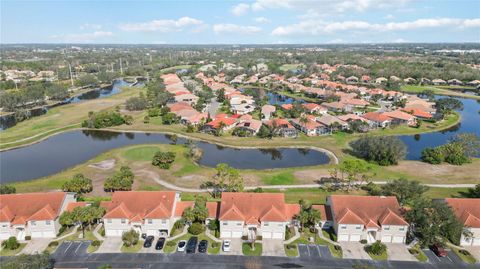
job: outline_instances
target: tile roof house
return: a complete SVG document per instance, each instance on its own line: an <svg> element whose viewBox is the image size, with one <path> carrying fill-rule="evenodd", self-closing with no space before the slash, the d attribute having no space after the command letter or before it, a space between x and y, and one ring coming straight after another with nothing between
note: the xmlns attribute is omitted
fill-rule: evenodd
<svg viewBox="0 0 480 269"><path fill-rule="evenodd" d="M262 116L262 120L264 120L268 121L272 115L276 111L276 107L272 105L267 105L269 104L262 106L261 111Z"/></svg>
<svg viewBox="0 0 480 269"><path fill-rule="evenodd" d="M277 135L283 137L287 137L294 138L298 136L298 132L296 128L287 120L285 119L275 118L265 122L266 125L274 129L275 135Z"/></svg>
<svg viewBox="0 0 480 269"><path fill-rule="evenodd" d="M313 136L329 134L330 133L328 127L316 121L314 117L307 117L307 122L302 122L300 118L296 118L291 120L292 125L296 127L298 129L303 132L308 136Z"/></svg>
<svg viewBox="0 0 480 269"><path fill-rule="evenodd" d="M245 120L241 120L241 122L236 125L236 128L238 128L245 131L250 133L252 135L256 135L260 129L262 125L262 122L258 120L252 119L247 119Z"/></svg>
<svg viewBox="0 0 480 269"><path fill-rule="evenodd" d="M71 202L75 202L74 194L62 192L50 192L46 193L34 193L10 194L0 195L0 241L13 236L20 240L24 240L26 236L31 236L31 238L54 238L58 233L61 226L59 223L59 217L66 209Z"/></svg>
<svg viewBox="0 0 480 269"><path fill-rule="evenodd" d="M391 123L397 125L406 124L410 126L415 126L416 124L416 118L414 115L404 112L400 110L396 110L394 111L390 111L382 113L392 119Z"/></svg>
<svg viewBox="0 0 480 269"><path fill-rule="evenodd" d="M236 118L225 116L225 118L223 114L218 114L213 120L207 123L202 126L202 131L208 133L210 133L215 132L219 130L222 124L225 126L222 129L222 131L226 131L231 129L235 127L238 121L238 119Z"/></svg>
<svg viewBox="0 0 480 269"><path fill-rule="evenodd" d="M382 196L365 196L343 195L332 195L327 198L327 205L331 210L334 230L337 234L338 241L353 241L357 242L364 239L371 243L379 240L383 242L394 243L405 243L406 236L409 224L403 219L397 199L393 196L386 197Z"/></svg>
<svg viewBox="0 0 480 269"><path fill-rule="evenodd" d="M219 216L220 226L220 234L221 238L240 238L245 235L248 239L255 238L260 235L263 238L285 239L285 227L292 224L292 220L295 215L299 213L300 209L299 204L286 204L284 194L282 193L234 193L224 192L221 199Z"/></svg>
<svg viewBox="0 0 480 269"><path fill-rule="evenodd" d="M465 237L462 233L460 240L460 246L480 246L480 198L444 198L445 202L451 207L454 213L457 218L464 226L468 230L472 233L472 237Z"/></svg>
<svg viewBox="0 0 480 269"><path fill-rule="evenodd" d="M433 115L426 111L419 108L409 107L411 108L402 108L402 112L403 111L412 115L418 118L423 119L429 119L433 118Z"/></svg>
<svg viewBox="0 0 480 269"><path fill-rule="evenodd" d="M308 113L313 114L326 114L328 110L326 107L313 103L306 103L301 105L303 106L303 107Z"/></svg>
<svg viewBox="0 0 480 269"><path fill-rule="evenodd" d="M362 115L363 118L367 119L371 128L383 128L387 127L391 124L392 120L393 119L381 113L377 112L369 112Z"/></svg>
<svg viewBox="0 0 480 269"><path fill-rule="evenodd" d="M175 216L177 202L180 200L180 196L176 192L170 191L117 191L113 193L111 201L101 203L101 206L106 208L106 213L103 218L105 230L105 236L110 237L121 236L125 232L133 229L141 234L145 233L149 235L159 236L161 234L169 235L174 223L177 219Z"/></svg>

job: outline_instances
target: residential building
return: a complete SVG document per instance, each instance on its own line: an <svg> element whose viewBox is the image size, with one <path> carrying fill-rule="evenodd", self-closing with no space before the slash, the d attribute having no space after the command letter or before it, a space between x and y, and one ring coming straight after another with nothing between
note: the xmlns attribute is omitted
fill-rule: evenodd
<svg viewBox="0 0 480 269"><path fill-rule="evenodd" d="M326 205L330 207L333 221L333 227L337 235L337 241L350 241L357 242L361 240L367 240L370 244L378 240L388 243L405 243L407 232L409 225L402 217L400 207L395 196L386 197L382 196L365 196L343 195L333 195L328 197Z"/></svg>
<svg viewBox="0 0 480 269"><path fill-rule="evenodd" d="M11 194L0 195L0 240L4 240L10 237L15 237L19 240L24 240L27 235L33 238L54 238L58 233L61 226L59 222L59 217L66 209L71 202L75 202L75 198L73 193L57 192L49 192L47 193L33 193Z"/></svg>
<svg viewBox="0 0 480 269"><path fill-rule="evenodd" d="M208 133L216 132L220 130L221 127L223 129L220 131L226 131L231 129L234 128L238 121L236 118L226 117L222 117L221 113L220 115L217 115L215 119L210 122L206 123L202 128L202 131ZM220 126L223 125L223 127Z"/></svg>
<svg viewBox="0 0 480 269"><path fill-rule="evenodd" d="M174 223L179 218L174 215L176 204L180 199L180 195L172 191L117 191L113 193L111 201L101 203L101 206L106 208L106 213L102 219L105 227L105 235L108 237L122 236L123 233L130 230L135 230L141 234L154 235L152 236L166 235L168 236Z"/></svg>
<svg viewBox="0 0 480 269"><path fill-rule="evenodd" d="M330 206L324 205L312 205L312 208L319 211L320 213L321 218L319 222L316 225L317 228L328 230L328 229L333 228L333 220L331 211Z"/></svg>
<svg viewBox="0 0 480 269"><path fill-rule="evenodd" d="M359 80L358 77L354 76L351 76L345 79L345 80L347 84L353 84L358 83Z"/></svg>
<svg viewBox="0 0 480 269"><path fill-rule="evenodd" d="M396 110L394 111L385 112L382 114L391 118L391 124L398 125L402 125L406 124L407 125L412 126L416 125L416 119L415 115L409 114L400 110Z"/></svg>
<svg viewBox="0 0 480 269"><path fill-rule="evenodd" d="M471 236L466 236L462 233L460 240L460 246L480 246L480 198L446 198L445 201L452 209L454 213L458 219L471 234Z"/></svg>
<svg viewBox="0 0 480 269"><path fill-rule="evenodd" d="M391 125L392 119L389 117L381 113L377 112L369 112L364 114L360 117L362 117L368 120L371 129L372 128L385 128Z"/></svg>
<svg viewBox="0 0 480 269"><path fill-rule="evenodd" d="M270 118L275 111L276 111L276 107L272 105L263 105L261 109L262 119L266 121L270 120Z"/></svg>
<svg viewBox="0 0 480 269"><path fill-rule="evenodd" d="M256 135L260 129L262 125L262 122L258 120L252 119L247 119L243 120L241 116L240 120L242 120L236 126L236 128L243 130L251 134L252 135ZM248 115L243 115L246 116Z"/></svg>
<svg viewBox="0 0 480 269"><path fill-rule="evenodd" d="M221 238L237 238L246 237L249 239L254 239L260 236L265 239L273 238L274 239L285 239L285 227L293 224L292 220L295 215L299 213L300 208L298 204L286 204L284 194L282 193L235 193L223 192L221 197L219 218L220 226L220 234Z"/></svg>
<svg viewBox="0 0 480 269"><path fill-rule="evenodd" d="M270 127L273 128L275 135L282 136L280 137L285 137L294 138L298 136L298 132L297 130L288 120L284 119L275 118L268 121L265 124Z"/></svg>
<svg viewBox="0 0 480 269"><path fill-rule="evenodd" d="M291 121L292 125L296 127L298 129L303 132L308 136L314 136L326 134L329 134L328 128L322 124L317 122L313 119L309 117L307 117L306 122L301 122L303 121L299 118L293 119Z"/></svg>

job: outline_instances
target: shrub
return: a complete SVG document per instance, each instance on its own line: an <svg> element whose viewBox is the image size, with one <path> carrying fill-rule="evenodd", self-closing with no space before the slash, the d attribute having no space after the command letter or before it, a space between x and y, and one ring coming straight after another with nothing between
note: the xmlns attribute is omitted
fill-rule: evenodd
<svg viewBox="0 0 480 269"><path fill-rule="evenodd" d="M337 245L334 245L334 249L338 251L341 251L342 250L341 246Z"/></svg>
<svg viewBox="0 0 480 269"><path fill-rule="evenodd" d="M113 111L105 111L107 112L89 113L89 118L82 123L82 127L91 128L97 128L95 129L121 125L125 123L127 123L127 116L123 117L120 113Z"/></svg>
<svg viewBox="0 0 480 269"><path fill-rule="evenodd" d="M55 247L59 245L59 242L57 241L53 241L49 243L48 246L51 247Z"/></svg>
<svg viewBox="0 0 480 269"><path fill-rule="evenodd" d="M147 124L150 122L150 118L147 114L147 116L145 116L143 121L146 125Z"/></svg>
<svg viewBox="0 0 480 269"><path fill-rule="evenodd" d="M218 229L219 227L219 221L217 220L211 220L208 225L209 230L214 231Z"/></svg>
<svg viewBox="0 0 480 269"><path fill-rule="evenodd" d="M420 252L416 249L410 248L409 251L410 254L414 255L418 255L419 253Z"/></svg>
<svg viewBox="0 0 480 269"><path fill-rule="evenodd" d="M354 141L350 144L355 155L368 161L371 161L383 166L398 164L398 161L404 159L406 155L407 149L406 145L398 138L393 136L366 136Z"/></svg>
<svg viewBox="0 0 480 269"><path fill-rule="evenodd" d="M297 245L295 244L289 244L285 247L290 250L292 249L296 249L297 247Z"/></svg>
<svg viewBox="0 0 480 269"><path fill-rule="evenodd" d="M125 106L127 110L132 111L136 111L143 110L147 107L148 103L146 99L142 96L138 97L130 97L130 98L126 100Z"/></svg>
<svg viewBox="0 0 480 269"><path fill-rule="evenodd" d="M220 246L220 243L216 242L213 242L211 245L212 248L216 248Z"/></svg>
<svg viewBox="0 0 480 269"><path fill-rule="evenodd" d="M131 231L124 232L122 235L122 240L125 247L129 247L137 244L139 239L139 233L133 230L129 230Z"/></svg>
<svg viewBox="0 0 480 269"><path fill-rule="evenodd" d="M100 246L101 242L99 240L95 240L93 241L92 241L91 245L95 247Z"/></svg>
<svg viewBox="0 0 480 269"><path fill-rule="evenodd" d="M0 184L0 194L9 194L16 193L16 188L13 186L4 184Z"/></svg>
<svg viewBox="0 0 480 269"><path fill-rule="evenodd" d="M31 240L31 236L25 236L25 240L27 241Z"/></svg>
<svg viewBox="0 0 480 269"><path fill-rule="evenodd" d="M158 108L152 108L148 110L148 116L151 117L158 117L160 114L160 109Z"/></svg>
<svg viewBox="0 0 480 269"><path fill-rule="evenodd" d="M387 249L386 245L382 243L380 242L382 241L376 241L376 242L367 247L367 251L375 255L380 255L386 251Z"/></svg>
<svg viewBox="0 0 480 269"><path fill-rule="evenodd" d="M166 245L170 247L176 246L176 242L174 241L168 241L167 240Z"/></svg>
<svg viewBox="0 0 480 269"><path fill-rule="evenodd" d="M438 147L436 148L426 148L422 151L421 156L422 161L425 162L432 164L439 164L443 162L445 157L444 156L443 152Z"/></svg>
<svg viewBox="0 0 480 269"><path fill-rule="evenodd" d="M174 161L176 156L174 152L166 152L158 151L154 156L152 161L152 165L157 166L163 169L169 169L171 165Z"/></svg>
<svg viewBox="0 0 480 269"><path fill-rule="evenodd" d="M2 245L5 249L12 250L13 250L17 249L20 245L15 237L12 236L3 242Z"/></svg>
<svg viewBox="0 0 480 269"><path fill-rule="evenodd" d="M359 243L363 244L367 244L367 240L363 239L359 241L361 242Z"/></svg>
<svg viewBox="0 0 480 269"><path fill-rule="evenodd" d="M204 232L205 228L204 227L201 223L196 223L198 222L194 223L188 228L188 232L193 235L197 235L203 232Z"/></svg>

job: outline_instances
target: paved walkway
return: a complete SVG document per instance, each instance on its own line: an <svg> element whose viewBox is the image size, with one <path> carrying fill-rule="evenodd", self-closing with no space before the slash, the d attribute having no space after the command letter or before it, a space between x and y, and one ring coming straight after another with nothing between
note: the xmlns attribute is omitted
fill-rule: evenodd
<svg viewBox="0 0 480 269"><path fill-rule="evenodd" d="M285 241L284 240L284 244L289 244L296 240L301 236L298 230L298 227L295 226L294 228L295 232L295 235L289 239Z"/></svg>
<svg viewBox="0 0 480 269"><path fill-rule="evenodd" d="M179 234L172 237L168 237L167 236L166 241L171 241L181 237L188 233L188 229L187 225L185 225L183 230L182 233Z"/></svg>
<svg viewBox="0 0 480 269"><path fill-rule="evenodd" d="M210 230L207 228L205 232L205 235L214 241L218 243L222 243L222 240L218 238L215 237L215 236L211 234Z"/></svg>
<svg viewBox="0 0 480 269"><path fill-rule="evenodd" d="M97 239L101 241L105 240L105 238L101 235L100 235L98 231L103 227L103 224L101 223L97 225L93 232L93 234Z"/></svg>

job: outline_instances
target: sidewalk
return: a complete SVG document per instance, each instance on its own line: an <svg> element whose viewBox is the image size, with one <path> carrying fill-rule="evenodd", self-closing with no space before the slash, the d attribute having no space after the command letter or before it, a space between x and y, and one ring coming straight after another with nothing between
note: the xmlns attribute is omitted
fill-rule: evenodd
<svg viewBox="0 0 480 269"><path fill-rule="evenodd" d="M289 244L301 237L299 230L298 232L298 227L295 226L294 228L295 232L295 235L291 238L285 241L284 240L284 244Z"/></svg>

